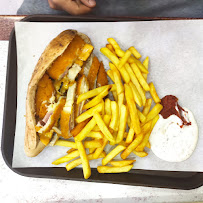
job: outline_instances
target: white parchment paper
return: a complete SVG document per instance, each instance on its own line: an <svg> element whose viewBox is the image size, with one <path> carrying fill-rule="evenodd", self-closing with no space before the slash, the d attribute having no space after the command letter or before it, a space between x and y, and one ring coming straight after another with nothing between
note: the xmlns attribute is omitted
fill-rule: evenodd
<svg viewBox="0 0 203 203"><path fill-rule="evenodd" d="M143 22L83 23L41 23L19 22L15 24L17 47L18 70L17 95L17 114L15 140L13 159L13 167L53 167L52 161L66 154L67 148L58 146L52 147L48 147L36 157L32 158L26 157L24 150L25 120L25 103L28 84L35 66L40 56L49 42L61 32L66 29L75 29L89 36L94 46L94 52L104 63L106 69L108 69L108 60L99 52L100 48L106 45L108 37L114 37L124 50L133 45L137 48L142 55L142 59L149 55L150 59L148 82L153 81L161 98L166 95L172 94L178 97L180 105L189 109L193 112L199 127L199 140L196 149L191 157L186 161L179 163L169 163L161 160L155 156L151 150L147 150L149 154L147 157L143 158L136 157L136 162L133 168L140 169L162 170L183 171L203 171L203 121L203 108L202 104L203 98L203 70L203 20L186 20L182 21L155 21ZM101 160L91 161L91 167L95 167L99 164L101 164ZM60 165L64 168L65 164Z"/></svg>

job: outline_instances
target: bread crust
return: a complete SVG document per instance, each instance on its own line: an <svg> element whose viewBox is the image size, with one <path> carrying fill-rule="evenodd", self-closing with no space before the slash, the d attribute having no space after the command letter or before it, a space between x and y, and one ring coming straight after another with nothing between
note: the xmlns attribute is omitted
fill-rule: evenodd
<svg viewBox="0 0 203 203"><path fill-rule="evenodd" d="M37 156L45 147L45 145L40 141L39 137L36 132L35 128L36 122L35 113L36 115L35 104L35 99L37 87L39 80L40 80L56 58L60 56L64 52L76 35L78 35L87 43L91 43L90 39L84 34L80 33L79 33L75 30L65 30L52 40L45 49L38 61L31 78L30 82L28 86L26 101L26 125L25 134L24 149L27 156L32 157Z"/></svg>

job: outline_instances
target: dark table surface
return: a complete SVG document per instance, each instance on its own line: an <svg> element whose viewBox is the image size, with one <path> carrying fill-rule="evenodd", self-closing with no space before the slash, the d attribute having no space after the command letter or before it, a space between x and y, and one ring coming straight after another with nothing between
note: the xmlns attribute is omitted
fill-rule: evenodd
<svg viewBox="0 0 203 203"><path fill-rule="evenodd" d="M12 30L14 26L14 23L18 21L19 21L25 17L26 16L20 16L16 15L14 16L8 15L0 15L0 40L9 40L9 37Z"/></svg>

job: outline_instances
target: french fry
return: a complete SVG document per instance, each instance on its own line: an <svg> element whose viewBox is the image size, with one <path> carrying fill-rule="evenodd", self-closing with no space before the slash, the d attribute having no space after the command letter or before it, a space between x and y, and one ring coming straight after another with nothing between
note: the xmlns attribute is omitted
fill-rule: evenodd
<svg viewBox="0 0 203 203"><path fill-rule="evenodd" d="M82 162L81 158L74 160L66 165L66 167L67 171L69 171L78 166L82 164ZM87 156L88 160L94 160L93 155L94 154L88 154ZM105 157L105 153L103 151L98 158L102 158Z"/></svg>
<svg viewBox="0 0 203 203"><path fill-rule="evenodd" d="M68 154L76 150L77 149L72 148L67 151Z"/></svg>
<svg viewBox="0 0 203 203"><path fill-rule="evenodd" d="M154 84L151 82L150 84L149 82L150 92L150 93L152 97L155 102L156 103L160 103L161 101L156 91Z"/></svg>
<svg viewBox="0 0 203 203"><path fill-rule="evenodd" d="M141 157L145 157L149 154L148 153L144 151L140 152L138 152L134 150L133 149L133 153L137 156Z"/></svg>
<svg viewBox="0 0 203 203"><path fill-rule="evenodd" d="M139 82L145 91L149 91L150 89L148 84L144 78L141 72L140 71L140 70L136 64L137 63L132 63L131 66Z"/></svg>
<svg viewBox="0 0 203 203"><path fill-rule="evenodd" d="M126 144L130 144L133 140L134 136L134 132L133 128L130 128L126 139Z"/></svg>
<svg viewBox="0 0 203 203"><path fill-rule="evenodd" d="M126 148L126 147L122 145L118 145L118 146L109 152L110 153L105 156L107 157L104 157L102 161L102 165L105 165L109 162L116 156Z"/></svg>
<svg viewBox="0 0 203 203"><path fill-rule="evenodd" d="M146 98L145 93L138 81L132 69L128 63L127 64L126 62L125 67L128 73L133 84L134 84L138 91L142 99L142 105L144 106L146 102Z"/></svg>
<svg viewBox="0 0 203 203"><path fill-rule="evenodd" d="M105 55L114 65L118 66L119 62L120 62L117 56L111 52L108 48L105 47L100 49L101 53Z"/></svg>
<svg viewBox="0 0 203 203"><path fill-rule="evenodd" d="M118 65L118 69L121 69L128 60L131 55L132 54L130 50L127 50L124 55L120 60L120 63Z"/></svg>
<svg viewBox="0 0 203 203"><path fill-rule="evenodd" d="M103 139L103 143L101 147L97 148L94 153L93 156L94 159L97 159L103 151L108 142L108 139L104 137Z"/></svg>
<svg viewBox="0 0 203 203"><path fill-rule="evenodd" d="M107 74L112 81L114 82L114 78L113 71L112 70L108 70L107 73Z"/></svg>
<svg viewBox="0 0 203 203"><path fill-rule="evenodd" d="M149 112L151 107L152 101L152 99L150 98L146 100L146 103L144 107L142 112L144 116L145 115L146 116Z"/></svg>
<svg viewBox="0 0 203 203"><path fill-rule="evenodd" d="M137 135L138 134L141 132L140 124L139 120L136 106L134 100L133 95L131 89L129 85L125 84L124 87L125 85L125 92L126 100L128 105L131 121L132 127Z"/></svg>
<svg viewBox="0 0 203 203"><path fill-rule="evenodd" d="M121 161L110 161L110 164L113 166L117 167L121 167L129 165L134 163L136 160L123 160Z"/></svg>
<svg viewBox="0 0 203 203"><path fill-rule="evenodd" d="M111 115L111 102L109 98L108 98L106 99L105 100L105 114L107 115Z"/></svg>
<svg viewBox="0 0 203 203"><path fill-rule="evenodd" d="M116 49L120 49L120 47L114 38L108 38L107 41L113 46L114 50Z"/></svg>
<svg viewBox="0 0 203 203"><path fill-rule="evenodd" d="M111 101L111 110L112 114L111 121L109 125L110 128L116 131L118 131L119 114L118 104L114 101Z"/></svg>
<svg viewBox="0 0 203 203"><path fill-rule="evenodd" d="M106 86L99 87L84 93L79 95L77 99L77 104L81 103L83 101L96 96L102 92L102 91L106 89L107 86L114 87L111 85L104 85Z"/></svg>
<svg viewBox="0 0 203 203"><path fill-rule="evenodd" d="M67 162L79 156L80 155L78 150L76 150L72 152L56 160L51 163L54 165L59 165L59 164Z"/></svg>
<svg viewBox="0 0 203 203"><path fill-rule="evenodd" d="M106 125L102 119L99 113L97 112L95 112L93 117L94 117L95 120L97 124L101 131L108 140L113 142L115 141L112 135L108 129Z"/></svg>
<svg viewBox="0 0 203 203"><path fill-rule="evenodd" d="M83 142L77 141L76 143L77 145L81 160L82 161L83 171L84 178L87 179L90 177L91 173L91 169L90 167L88 158L86 154L85 148L82 143Z"/></svg>
<svg viewBox="0 0 203 203"><path fill-rule="evenodd" d="M125 51L122 50L117 48L116 50L115 48L115 52L118 57L121 58L124 56L125 52ZM130 56L128 60L128 63L134 63L135 62L135 58L132 56Z"/></svg>
<svg viewBox="0 0 203 203"><path fill-rule="evenodd" d="M119 173L128 172L132 169L133 165L129 165L127 166L120 167L116 167L112 166L114 167L106 166L98 166L97 169L99 173Z"/></svg>
<svg viewBox="0 0 203 203"><path fill-rule="evenodd" d="M109 65L113 73L114 82L116 86L117 93L118 95L123 92L124 92L124 88L122 82L120 74L116 67L111 63L109 63Z"/></svg>
<svg viewBox="0 0 203 203"><path fill-rule="evenodd" d="M126 125L128 117L128 113L125 105L123 104L122 103L120 113L119 118L120 116L119 125L118 132L116 140L116 143L120 143L123 139L124 137L124 133L126 129Z"/></svg>
<svg viewBox="0 0 203 203"><path fill-rule="evenodd" d="M141 107L142 105L142 99L135 85L134 85L130 80L129 85L131 88L135 102Z"/></svg>
<svg viewBox="0 0 203 203"><path fill-rule="evenodd" d="M104 142L100 139L101 140L97 140L85 141L84 144L85 148L94 148L101 147L103 143ZM69 147L75 149L77 149L77 147L76 143L71 141L65 140L57 140L55 144L57 146Z"/></svg>
<svg viewBox="0 0 203 203"><path fill-rule="evenodd" d="M159 118L159 114L153 118L151 126L151 131L152 131L155 125Z"/></svg>
<svg viewBox="0 0 203 203"><path fill-rule="evenodd" d="M95 153L93 152L97 149L95 148L89 148L89 154Z"/></svg>
<svg viewBox="0 0 203 203"><path fill-rule="evenodd" d="M92 118L89 118L83 121L84 122L79 123L72 129L70 133L71 133L73 137L77 136L80 132L86 125L91 119Z"/></svg>
<svg viewBox="0 0 203 203"><path fill-rule="evenodd" d="M109 115L104 115L103 118L103 120L107 127L108 125L109 127L109 124L111 120L111 116ZM93 131L100 132L100 128L96 125L93 130Z"/></svg>
<svg viewBox="0 0 203 203"><path fill-rule="evenodd" d="M141 129L142 133L144 134L148 133L151 129L152 124L152 120L150 120L150 121L144 124Z"/></svg>
<svg viewBox="0 0 203 203"><path fill-rule="evenodd" d="M115 54L115 51L112 45L110 44L106 44L106 46L111 52Z"/></svg>
<svg viewBox="0 0 203 203"><path fill-rule="evenodd" d="M115 101L118 102L118 96L116 91L112 91L113 96Z"/></svg>
<svg viewBox="0 0 203 203"><path fill-rule="evenodd" d="M80 132L75 138L76 141L82 141L86 136L87 138L87 136L93 129L96 125L96 122L93 117Z"/></svg>
<svg viewBox="0 0 203 203"><path fill-rule="evenodd" d="M150 149L151 147L149 140L146 145L146 147Z"/></svg>
<svg viewBox="0 0 203 203"><path fill-rule="evenodd" d="M129 49L132 53L137 59L141 58L141 54L135 49L136 48L132 46L132 47L129 48Z"/></svg>
<svg viewBox="0 0 203 203"><path fill-rule="evenodd" d="M132 143L125 149L121 155L122 160L123 159L126 159L134 149L138 148L137 147L141 142L143 138L143 133L139 133L141 134L138 134Z"/></svg>
<svg viewBox="0 0 203 203"><path fill-rule="evenodd" d="M110 91L116 91L116 85L115 84L111 84L111 88Z"/></svg>
<svg viewBox="0 0 203 203"><path fill-rule="evenodd" d="M128 133L126 132L124 132L124 138L127 138Z"/></svg>
<svg viewBox="0 0 203 203"><path fill-rule="evenodd" d="M144 67L148 70L149 62L149 57L147 56L143 62ZM147 75L149 74L143 73L143 76L147 82Z"/></svg>
<svg viewBox="0 0 203 203"><path fill-rule="evenodd" d="M87 133L87 137L89 137L97 139L102 139L103 138L103 134L100 132L95 131L91 131L88 135Z"/></svg>
<svg viewBox="0 0 203 203"><path fill-rule="evenodd" d="M99 94L86 104L83 106L83 110L88 109L94 106L95 106L101 102L104 97L108 95L110 87L107 87Z"/></svg>
<svg viewBox="0 0 203 203"><path fill-rule="evenodd" d="M57 146L61 146L68 147L72 148L77 149L76 143L71 141L63 140L57 140L55 144Z"/></svg>
<svg viewBox="0 0 203 203"><path fill-rule="evenodd" d="M140 152L144 151L144 149L149 139L149 137L151 133L150 131L146 133L142 141L135 150L138 152Z"/></svg>
<svg viewBox="0 0 203 203"><path fill-rule="evenodd" d="M97 148L102 146L103 144L103 139L99 139L95 140L92 140L84 141L84 147L86 148L90 148L88 149L93 148Z"/></svg>
<svg viewBox="0 0 203 203"><path fill-rule="evenodd" d="M104 104L100 103L99 104L94 107L93 107L90 109L89 109L83 113L81 114L75 119L77 123L79 123L91 117L92 117L95 112L101 112L103 109L103 105Z"/></svg>
<svg viewBox="0 0 203 203"><path fill-rule="evenodd" d="M134 58L134 63L136 63L136 64L142 73L144 73L148 74L149 72L142 63L138 60Z"/></svg>
<svg viewBox="0 0 203 203"><path fill-rule="evenodd" d="M120 112L122 104L124 104L124 102L125 96L123 91L122 93L118 95L118 102L119 114L120 116Z"/></svg>
<svg viewBox="0 0 203 203"><path fill-rule="evenodd" d="M124 66L120 69L118 70L120 71L123 81L128 84L130 81L130 77Z"/></svg>
<svg viewBox="0 0 203 203"><path fill-rule="evenodd" d="M163 107L161 104L156 104L148 114L146 118L146 121L144 122L147 122L151 120L157 116L159 114Z"/></svg>
<svg viewBox="0 0 203 203"><path fill-rule="evenodd" d="M141 123L144 123L146 120L146 116L138 110L138 116Z"/></svg>

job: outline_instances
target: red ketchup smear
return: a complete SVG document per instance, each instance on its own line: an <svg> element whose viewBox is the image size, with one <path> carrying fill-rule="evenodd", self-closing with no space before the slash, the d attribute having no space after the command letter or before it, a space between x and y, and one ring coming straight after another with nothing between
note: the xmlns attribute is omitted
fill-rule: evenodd
<svg viewBox="0 0 203 203"><path fill-rule="evenodd" d="M191 122L187 122L183 115L183 111L186 112L178 103L178 98L172 95L168 95L166 96L161 99L161 103L163 106L163 108L160 113L164 119L166 119L171 115L175 115L179 117L182 121L182 126L180 126L182 129L183 125L191 125Z"/></svg>

